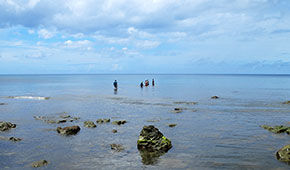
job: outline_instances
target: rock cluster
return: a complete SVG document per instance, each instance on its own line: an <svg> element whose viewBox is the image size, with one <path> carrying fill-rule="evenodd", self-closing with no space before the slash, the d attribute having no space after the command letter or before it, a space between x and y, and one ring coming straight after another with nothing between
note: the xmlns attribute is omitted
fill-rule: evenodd
<svg viewBox="0 0 290 170"><path fill-rule="evenodd" d="M84 127L91 128L95 128L96 126L93 121L85 121L84 123Z"/></svg>
<svg viewBox="0 0 290 170"><path fill-rule="evenodd" d="M14 124L10 122L0 122L0 131L4 131L8 130L12 128L16 128L16 124Z"/></svg>
<svg viewBox="0 0 290 170"><path fill-rule="evenodd" d="M127 123L127 121L125 120L120 120L116 121L113 121L112 124L119 125L121 125Z"/></svg>
<svg viewBox="0 0 290 170"><path fill-rule="evenodd" d="M97 118L96 123L106 123L110 122L110 119L98 119Z"/></svg>
<svg viewBox="0 0 290 170"><path fill-rule="evenodd" d="M78 126L68 126L70 127L65 127L63 128L59 127L56 129L58 133L62 134L63 135L73 135L77 134L80 130L80 127Z"/></svg>

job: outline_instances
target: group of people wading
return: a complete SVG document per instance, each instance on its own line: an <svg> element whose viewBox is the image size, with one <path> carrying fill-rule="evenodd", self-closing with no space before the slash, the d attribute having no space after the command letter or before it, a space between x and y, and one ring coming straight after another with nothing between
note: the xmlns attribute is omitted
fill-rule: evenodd
<svg viewBox="0 0 290 170"><path fill-rule="evenodd" d="M140 84L140 86L142 89L145 84L145 87L149 86L149 80L145 80L143 85L143 80ZM118 84L116 79L113 83L114 89L116 92L118 88ZM155 86L155 83L153 78L152 81L151 85L154 86Z"/></svg>
<svg viewBox="0 0 290 170"><path fill-rule="evenodd" d="M145 84L145 87L149 86L149 80L145 80L143 85L143 82L140 83L140 86L142 89ZM155 84L154 79L152 79L152 86L156 85Z"/></svg>

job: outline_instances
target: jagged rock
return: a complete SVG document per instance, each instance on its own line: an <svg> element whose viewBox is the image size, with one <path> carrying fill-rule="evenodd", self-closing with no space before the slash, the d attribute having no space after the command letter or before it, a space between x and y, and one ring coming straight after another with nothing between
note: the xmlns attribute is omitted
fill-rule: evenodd
<svg viewBox="0 0 290 170"><path fill-rule="evenodd" d="M119 152L125 149L124 148L122 145L118 144L111 144L111 149L114 150L118 151Z"/></svg>
<svg viewBox="0 0 290 170"><path fill-rule="evenodd" d="M16 128L16 124L14 124L10 122L0 122L0 131L4 131L8 130L12 128Z"/></svg>
<svg viewBox="0 0 290 170"><path fill-rule="evenodd" d="M39 161L34 162L30 165L34 168L36 168L44 166L48 164L49 162L46 160L41 160Z"/></svg>
<svg viewBox="0 0 290 170"><path fill-rule="evenodd" d="M64 135L73 135L77 134L80 130L80 127L78 126L72 126L68 127L64 127L64 128L59 127L57 128L57 132Z"/></svg>
<svg viewBox="0 0 290 170"><path fill-rule="evenodd" d="M142 162L147 165L156 163L159 157L166 153L168 150L172 148L172 146L171 141L162 134L158 129L151 125L149 126L144 126L140 134L139 138L137 142L137 147L142 158Z"/></svg>
<svg viewBox="0 0 290 170"><path fill-rule="evenodd" d="M93 121L85 121L84 123L84 127L91 128L95 128L96 126Z"/></svg>
<svg viewBox="0 0 290 170"><path fill-rule="evenodd" d="M116 133L119 132L115 129L112 130L113 133Z"/></svg>
<svg viewBox="0 0 290 170"><path fill-rule="evenodd" d="M116 121L113 121L112 124L119 125L121 125L127 123L127 121L125 120L120 120Z"/></svg>
<svg viewBox="0 0 290 170"><path fill-rule="evenodd" d="M272 126L262 125L261 127L274 133L280 133L287 132L289 135L290 129L290 127L284 126L283 125L271 127Z"/></svg>
<svg viewBox="0 0 290 170"><path fill-rule="evenodd" d="M110 119L97 119L96 123L106 123L110 122Z"/></svg>
<svg viewBox="0 0 290 170"><path fill-rule="evenodd" d="M156 128L152 125L148 126L144 126L140 134L137 144L139 150L145 150L154 152L155 151L160 151L167 152L172 146L171 141L167 138Z"/></svg>
<svg viewBox="0 0 290 170"><path fill-rule="evenodd" d="M276 158L280 161L286 162L290 162L290 144L288 145L287 145L282 148L276 152Z"/></svg>
<svg viewBox="0 0 290 170"><path fill-rule="evenodd" d="M170 127L174 127L178 124L171 124L167 125Z"/></svg>
<svg viewBox="0 0 290 170"><path fill-rule="evenodd" d="M216 96L212 96L211 99L218 99L220 97Z"/></svg>
<svg viewBox="0 0 290 170"><path fill-rule="evenodd" d="M283 104L290 104L290 100L288 101L283 102Z"/></svg>
<svg viewBox="0 0 290 170"><path fill-rule="evenodd" d="M10 137L9 140L12 141L17 142L23 140L20 138L14 137Z"/></svg>

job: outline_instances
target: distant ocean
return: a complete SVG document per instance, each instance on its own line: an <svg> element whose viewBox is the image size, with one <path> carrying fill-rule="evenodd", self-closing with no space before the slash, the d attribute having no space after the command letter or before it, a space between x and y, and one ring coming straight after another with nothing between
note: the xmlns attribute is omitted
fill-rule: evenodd
<svg viewBox="0 0 290 170"><path fill-rule="evenodd" d="M9 131L0 132L0 137L19 137L24 140L17 142L0 140L0 169L31 169L31 162L43 159L49 160L48 169L172 169L289 169L290 166L275 159L275 152L282 147L290 142L290 136L282 134L272 134L259 126L264 124L272 126L277 125L290 125L290 105L282 103L290 99L290 75L209 75L171 74L111 75L105 75L0 75L0 121L8 121L17 124L16 128ZM158 128L162 133L172 141L173 148L166 153L150 163L146 162L140 155L136 146L137 139L143 126L151 124ZM81 118L77 121L60 124L50 124L34 119L35 116L55 117L64 113ZM83 122L87 120L95 121L100 118L109 118L113 121L122 119L129 122L121 126L114 125L110 123L97 125L95 129L84 128ZM59 126L69 126L78 124L82 129L77 135L68 137L60 135L54 130ZM110 147L112 143L122 144L125 149L121 152L112 151ZM139 84L147 78L150 82L149 87L140 88ZM113 85L114 80L118 80L118 90L114 92ZM182 112L176 113L173 108L182 108ZM118 133L111 133L112 129L117 129ZM211 99L212 96L219 96L219 99ZM151 83L153 77L155 81L155 87ZM177 125L174 127L168 127L172 123Z"/></svg>

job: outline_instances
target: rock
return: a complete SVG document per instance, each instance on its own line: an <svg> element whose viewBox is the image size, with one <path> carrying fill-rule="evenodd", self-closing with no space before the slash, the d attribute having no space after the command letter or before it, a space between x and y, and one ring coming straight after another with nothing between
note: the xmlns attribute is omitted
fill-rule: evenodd
<svg viewBox="0 0 290 170"><path fill-rule="evenodd" d="M35 120L43 120L47 117L42 116L33 116Z"/></svg>
<svg viewBox="0 0 290 170"><path fill-rule="evenodd" d="M211 99L218 99L220 97L216 96L212 96Z"/></svg>
<svg viewBox="0 0 290 170"><path fill-rule="evenodd" d="M285 132L289 133L290 131L290 127L284 126L283 125L271 127L272 126L262 125L261 127L274 133L281 133Z"/></svg>
<svg viewBox="0 0 290 170"><path fill-rule="evenodd" d="M15 137L10 137L9 140L15 142L21 141L23 139Z"/></svg>
<svg viewBox="0 0 290 170"><path fill-rule="evenodd" d="M139 150L145 150L151 152L167 152L172 146L171 141L167 138L156 128L152 125L148 126L144 126L140 134L137 144Z"/></svg>
<svg viewBox="0 0 290 170"><path fill-rule="evenodd" d="M287 145L282 148L276 152L276 158L280 161L286 162L290 162L290 144L288 145Z"/></svg>
<svg viewBox="0 0 290 170"><path fill-rule="evenodd" d="M4 131L8 130L12 128L16 128L16 124L14 124L10 122L0 122L0 131Z"/></svg>
<svg viewBox="0 0 290 170"><path fill-rule="evenodd" d="M106 123L110 122L110 119L97 119L96 123Z"/></svg>
<svg viewBox="0 0 290 170"><path fill-rule="evenodd" d="M53 124L58 123L54 120L45 120L43 121L49 124Z"/></svg>
<svg viewBox="0 0 290 170"><path fill-rule="evenodd" d="M170 127L174 127L178 124L171 124L167 125Z"/></svg>
<svg viewBox="0 0 290 170"><path fill-rule="evenodd" d="M44 166L48 164L49 162L46 160L41 160L39 161L34 162L30 165L35 168L36 168Z"/></svg>
<svg viewBox="0 0 290 170"><path fill-rule="evenodd" d="M118 151L119 152L125 149L124 148L122 145L118 144L111 144L111 149L114 150Z"/></svg>
<svg viewBox="0 0 290 170"><path fill-rule="evenodd" d="M173 112L177 113L181 113L183 110L183 108L174 108L174 111Z"/></svg>
<svg viewBox="0 0 290 170"><path fill-rule="evenodd" d="M95 128L96 126L93 121L85 121L84 123L84 127L91 128Z"/></svg>
<svg viewBox="0 0 290 170"><path fill-rule="evenodd" d="M290 100L288 101L283 102L283 104L290 104Z"/></svg>
<svg viewBox="0 0 290 170"><path fill-rule="evenodd" d="M59 127L57 128L57 132L64 135L73 135L77 134L80 130L80 127L78 126L72 126L68 127L64 127L64 128Z"/></svg>
<svg viewBox="0 0 290 170"><path fill-rule="evenodd" d="M66 119L61 119L63 120L59 120L58 119L57 124L68 122L67 121Z"/></svg>
<svg viewBox="0 0 290 170"><path fill-rule="evenodd" d="M61 115L60 118L66 119L72 117L69 115Z"/></svg>
<svg viewBox="0 0 290 170"><path fill-rule="evenodd" d="M119 125L121 125L127 123L127 121L125 120L121 120L117 121L113 121L112 124Z"/></svg>
<svg viewBox="0 0 290 170"><path fill-rule="evenodd" d="M112 130L113 133L116 133L119 132L115 129Z"/></svg>
<svg viewBox="0 0 290 170"><path fill-rule="evenodd" d="M0 105L7 105L7 103L0 103Z"/></svg>

